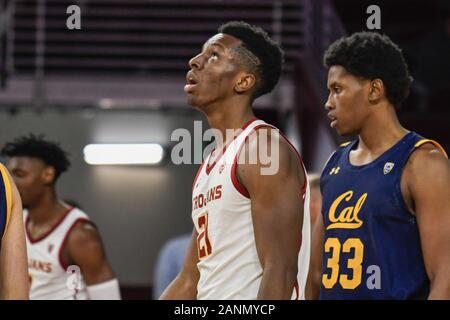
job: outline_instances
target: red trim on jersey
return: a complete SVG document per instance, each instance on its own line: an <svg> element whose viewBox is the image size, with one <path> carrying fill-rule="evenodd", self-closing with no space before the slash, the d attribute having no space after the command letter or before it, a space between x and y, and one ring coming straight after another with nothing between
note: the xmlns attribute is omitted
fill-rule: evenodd
<svg viewBox="0 0 450 320"><path fill-rule="evenodd" d="M300 294L298 280L297 278L294 286L296 293L296 300L299 300L300 298ZM299 254L302 246L303 238L303 230L301 230L300 237L300 243L298 248L298 252ZM298 270L297 273L299 273L303 270Z"/></svg>
<svg viewBox="0 0 450 320"><path fill-rule="evenodd" d="M241 150L243 145L244 145L245 141L244 142L239 149L239 150L233 162L233 164L231 170L231 179L234 186L237 191L247 198L250 198L250 195L248 191L244 185L239 181L236 175L237 160L237 156L238 156Z"/></svg>
<svg viewBox="0 0 450 320"><path fill-rule="evenodd" d="M299 300L300 297L299 292L299 288L298 281L296 280L294 285L295 293L296 293L295 300Z"/></svg>
<svg viewBox="0 0 450 320"><path fill-rule="evenodd" d="M59 250L58 255L58 259L60 263L60 266L66 271L69 266L69 265L64 259L62 254L64 250L67 239L71 232L79 222L85 222L90 224L95 228L96 228L95 224L90 220L86 218L77 218L73 223L69 229L64 237Z"/></svg>
<svg viewBox="0 0 450 320"><path fill-rule="evenodd" d="M55 225L51 227L51 229L44 234L34 240L29 231L28 226L30 218L29 211L25 223L26 235L31 243L34 244L40 241L41 241L50 235L65 219L68 215L68 214L76 207L72 206L66 209L66 211L61 218Z"/></svg>
<svg viewBox="0 0 450 320"><path fill-rule="evenodd" d="M241 183L237 177L236 173L237 163L238 157L249 136L255 131L263 127L269 127L273 129L277 129L275 127L269 124L261 124L252 129L247 136L244 141L239 148L234 159L233 164L231 170L231 179L233 184L237 191L247 198L250 198L250 195L248 191L245 186Z"/></svg>
<svg viewBox="0 0 450 320"><path fill-rule="evenodd" d="M233 139L224 146L221 153L219 154L211 165L208 163L207 162L206 169L206 174L209 175L209 174L215 166L216 164L221 158L225 152L227 148L250 124L259 119L255 117L253 117L242 126L240 131L239 134L234 136ZM216 150L214 149L212 152L213 152Z"/></svg>
<svg viewBox="0 0 450 320"><path fill-rule="evenodd" d="M298 253L300 254L301 249L303 241L303 227L300 233L300 245L299 243ZM300 294L298 280L296 280L297 292L297 300L301 299L300 298ZM298 270L297 273L299 273L303 270ZM305 289L306 285L306 283L305 283L303 288ZM310 229L311 231L311 227L310 225ZM309 266L308 267L309 269Z"/></svg>
<svg viewBox="0 0 450 320"><path fill-rule="evenodd" d="M233 184L237 190L245 197L250 198L249 193L245 186L240 183L236 175L237 159L243 146L248 138L252 133L260 128L265 127L269 127L278 130L281 136L282 136L295 152L303 169L304 173L304 180L302 188L302 193L303 201L306 194L307 182L307 173L302 157L296 148L282 132L275 127L269 124L261 124L252 129L252 130L248 135L245 140L240 147L234 159L232 168L231 173L231 177Z"/></svg>

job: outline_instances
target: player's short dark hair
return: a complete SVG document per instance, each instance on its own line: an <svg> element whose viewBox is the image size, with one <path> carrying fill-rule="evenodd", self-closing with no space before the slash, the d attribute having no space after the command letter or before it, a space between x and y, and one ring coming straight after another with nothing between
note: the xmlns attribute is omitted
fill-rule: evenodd
<svg viewBox="0 0 450 320"><path fill-rule="evenodd" d="M255 73L256 79L256 87L251 98L254 99L272 91L278 82L281 74L284 58L284 53L280 46L273 40L269 36L261 27L254 26L242 21L231 21L222 25L218 28L218 32L232 36L242 41L242 44L237 48L238 58L244 62L249 71ZM258 59L251 59L251 55ZM251 53L250 58L246 51Z"/></svg>
<svg viewBox="0 0 450 320"><path fill-rule="evenodd" d="M372 80L377 79L381 79L386 89L387 98L397 109L408 95L410 86L413 80L409 73L408 67L406 63L401 50L388 36L373 32L358 32L350 36L339 39L329 46L324 55L324 65L328 68L335 65L344 67L346 71L355 76Z"/></svg>
<svg viewBox="0 0 450 320"><path fill-rule="evenodd" d="M7 142L1 151L2 156L11 157L22 156L36 158L40 159L47 165L54 167L55 171L55 182L63 172L67 171L70 166L70 162L68 158L68 154L62 149L58 143L45 140L43 135L37 136L33 134L29 134L28 136L22 136L17 138L11 142Z"/></svg>

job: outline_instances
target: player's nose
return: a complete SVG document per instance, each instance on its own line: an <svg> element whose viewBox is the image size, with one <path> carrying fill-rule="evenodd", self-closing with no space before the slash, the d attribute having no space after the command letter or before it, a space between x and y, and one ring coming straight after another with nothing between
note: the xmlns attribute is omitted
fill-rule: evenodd
<svg viewBox="0 0 450 320"><path fill-rule="evenodd" d="M329 95L326 102L325 101L325 105L324 105L326 110L329 111L333 109L334 109L334 105L332 103L331 98L330 100L331 95Z"/></svg>
<svg viewBox="0 0 450 320"><path fill-rule="evenodd" d="M198 54L198 55L194 57L189 60L189 65L191 68L192 69L201 69L203 65L202 58L202 54Z"/></svg>

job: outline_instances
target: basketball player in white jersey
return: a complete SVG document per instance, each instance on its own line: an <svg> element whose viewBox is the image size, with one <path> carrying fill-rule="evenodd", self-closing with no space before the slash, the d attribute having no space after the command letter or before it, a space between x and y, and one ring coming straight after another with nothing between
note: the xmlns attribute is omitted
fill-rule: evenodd
<svg viewBox="0 0 450 320"><path fill-rule="evenodd" d="M120 295L118 282L106 257L99 233L85 213L74 207L69 206L58 199L55 187L55 183L61 174L68 169L70 163L65 152L57 144L45 140L41 137L31 135L18 138L12 142L7 143L2 150L2 155L9 157L8 166L22 198L24 209L24 219L28 257L28 267L30 286L30 299L48 300L85 299L119 299Z"/></svg>
<svg viewBox="0 0 450 320"><path fill-rule="evenodd" d="M195 226L182 271L163 293L160 299L298 299L304 297L304 288L308 271L310 241L309 192L305 169L300 157L293 146L273 127L255 117L251 108L254 99L273 90L281 74L283 55L281 48L261 29L242 22L229 22L219 28L218 33L204 44L202 52L190 60L185 91L188 95L188 103L196 107L205 114L211 127L215 130L216 148L204 161L193 184L192 217ZM249 157L258 153L258 148L264 140L276 143L268 145L268 155L278 147L275 157L279 168L269 174L263 174L265 166L260 156L254 162L246 161ZM234 136L226 133L231 129L238 130Z"/></svg>

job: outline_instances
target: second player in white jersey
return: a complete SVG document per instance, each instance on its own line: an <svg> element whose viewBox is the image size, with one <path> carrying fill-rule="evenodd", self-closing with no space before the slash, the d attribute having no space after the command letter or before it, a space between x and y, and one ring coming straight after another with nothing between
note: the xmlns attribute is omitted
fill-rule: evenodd
<svg viewBox="0 0 450 320"><path fill-rule="evenodd" d="M31 134L27 136L19 137L7 143L1 153L8 158L8 166L22 199L23 207L27 209L24 213L29 261L29 271L31 283L31 290L30 295L32 299L84 299L88 297L92 299L120 299L120 293L119 284L107 259L100 233L89 221L88 217L78 209L70 208L57 197L56 181L70 166L70 162L65 151L60 147L59 143L47 140L42 137ZM68 271L73 274L65 274L69 263L75 265Z"/></svg>
<svg viewBox="0 0 450 320"><path fill-rule="evenodd" d="M242 146L251 133L261 127L274 128L261 120L253 120L227 147L224 153L213 162L210 155L206 158L199 171L193 185L192 212L192 218L198 234L197 244L199 261L197 265L199 270L200 276L197 287L197 299L256 299L260 285L263 271L258 255L252 221L251 201L245 187L241 185L236 177L237 156ZM297 281L292 297L294 299L303 299L309 264L310 240L309 188L306 180L304 190L299 190L299 196L304 198L303 230L298 230L302 235L301 247L299 252Z"/></svg>
<svg viewBox="0 0 450 320"><path fill-rule="evenodd" d="M67 211L63 217L55 227L41 237L35 239L27 232L26 241L27 245L30 285L30 299L45 300L83 300L88 299L86 288L82 275L76 267L69 268L62 255L66 240L72 229L80 222L88 222L90 221L87 215L77 208L71 207ZM28 213L26 209L24 212L25 226L27 231L28 218Z"/></svg>

